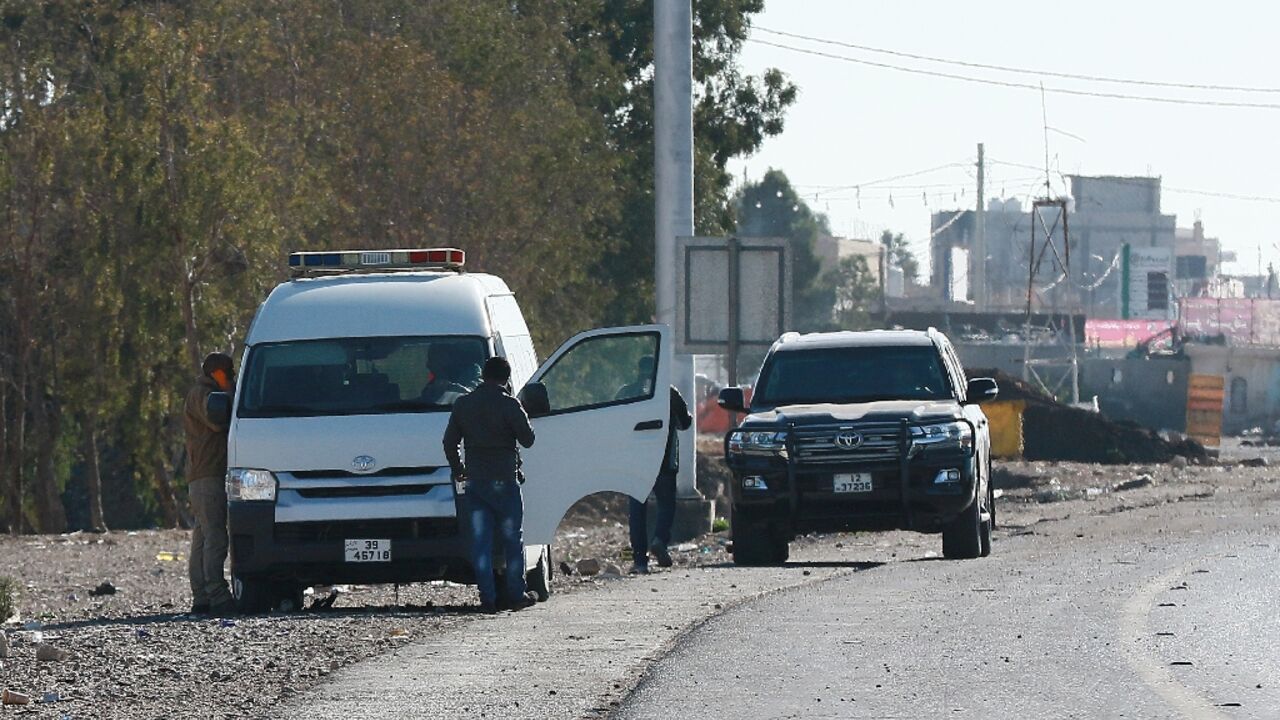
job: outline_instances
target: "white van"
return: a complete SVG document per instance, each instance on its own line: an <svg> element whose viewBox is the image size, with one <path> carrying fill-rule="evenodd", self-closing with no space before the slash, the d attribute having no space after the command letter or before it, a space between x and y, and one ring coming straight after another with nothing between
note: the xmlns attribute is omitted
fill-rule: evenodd
<svg viewBox="0 0 1280 720"><path fill-rule="evenodd" d="M313 584L473 580L465 524L441 442L453 399L478 384L480 367L488 356L506 356L533 420L536 444L523 452L526 549L529 586L544 600L550 592L550 545L562 516L578 499L599 491L618 491L643 500L649 493L665 449L671 365L668 327L657 325L592 330L573 337L540 365L517 300L501 278L464 272L464 252L446 249L293 253L289 260L295 278L276 287L260 308L249 331L234 399L215 393L209 412L226 416L230 424L227 482L233 593L243 611L261 611L287 601L300 607L302 589ZM638 377L647 355L657 359L650 377Z"/></svg>

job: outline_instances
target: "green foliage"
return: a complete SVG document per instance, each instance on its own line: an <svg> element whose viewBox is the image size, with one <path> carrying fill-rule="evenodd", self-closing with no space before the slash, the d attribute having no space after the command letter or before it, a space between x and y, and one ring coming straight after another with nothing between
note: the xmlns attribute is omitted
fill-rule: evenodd
<svg viewBox="0 0 1280 720"><path fill-rule="evenodd" d="M898 267L903 271L906 282L913 283L917 280L919 272L919 263L901 232L896 234L889 230L884 230L881 235L880 242L886 249L888 264Z"/></svg>
<svg viewBox="0 0 1280 720"><path fill-rule="evenodd" d="M0 576L0 623L2 623L15 614L17 610L17 598L19 585L15 579L9 576Z"/></svg>
<svg viewBox="0 0 1280 720"><path fill-rule="evenodd" d="M799 196L782 171L770 169L762 178L741 188L734 202L737 218L737 233L742 236L787 238L792 255L792 269L794 308L793 323L795 329L802 332L832 330L834 308L836 303L835 286L823 276L820 260L815 253L815 243L819 236L830 232L826 217L813 212Z"/></svg>
<svg viewBox="0 0 1280 720"><path fill-rule="evenodd" d="M728 520L722 517L718 517L713 520L712 529L713 532L724 532L730 529Z"/></svg>
<svg viewBox="0 0 1280 720"><path fill-rule="evenodd" d="M464 247L471 267L503 276L519 294L538 345L545 350L583 326L646 319L652 315L652 3L638 0L498 0L450 1L202 0L187 3L47 2L7 0L0 11L0 235L0 529L58 531L67 525L58 495L67 475L83 472L88 448L101 448L104 497L131 522L181 521L182 398L200 357L210 350L238 351L257 305L284 276L284 254L291 249L441 245ZM721 233L731 224L726 164L777 133L797 90L776 70L755 78L739 73L737 60L751 15L762 10L762 0L700 0L695 3L696 175L698 230Z"/></svg>
<svg viewBox="0 0 1280 720"><path fill-rule="evenodd" d="M837 267L825 275L823 281L833 288L835 296L835 325L841 330L857 330L871 328L869 313L873 303L879 298L879 287L868 265L866 257L859 255L841 258Z"/></svg>

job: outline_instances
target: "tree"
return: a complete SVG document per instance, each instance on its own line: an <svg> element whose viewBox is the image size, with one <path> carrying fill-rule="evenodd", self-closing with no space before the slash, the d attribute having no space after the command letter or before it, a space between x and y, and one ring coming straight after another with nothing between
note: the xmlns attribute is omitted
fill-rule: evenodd
<svg viewBox="0 0 1280 720"><path fill-rule="evenodd" d="M639 0L363 0L195 0L186 3L8 0L0 10L0 481L4 491L0 528L56 532L73 522L90 527L178 524L183 519L182 398L203 353L239 349L259 301L286 276L285 250L451 245L467 249L469 266L503 276L519 295L535 338L544 349L582 327L650 318L653 274L652 3ZM695 168L698 230L723 233L732 223L725 165L777 132L797 90L778 71L748 78L735 65L750 19L762 0L699 0L695 4Z"/></svg>
<svg viewBox="0 0 1280 720"><path fill-rule="evenodd" d="M737 219L737 234L744 236L788 238L791 255L794 305L793 324L796 330L804 332L831 330L836 299L835 285L823 276L821 263L814 250L818 236L830 233L826 217L813 212L794 190L783 171L770 169L760 180L743 186L734 201Z"/></svg>
<svg viewBox="0 0 1280 720"><path fill-rule="evenodd" d="M595 108L606 123L609 145L619 162L613 172L619 200L617 216L604 218L596 230L607 251L595 271L614 292L602 319L610 324L651 320L653 313L654 174L653 167L653 2L638 0L609 0L598 3L548 0L527 5L559 8L566 20L574 49L570 78L581 103ZM730 198L732 179L726 170L729 160L756 152L765 138L782 133L785 110L795 102L799 90L779 70L770 69L758 77L743 74L736 64L753 15L763 11L763 0L694 0L693 15L695 231L700 234L719 235L734 227Z"/></svg>
<svg viewBox="0 0 1280 720"><path fill-rule="evenodd" d="M884 230L881 235L880 242L886 249L888 265L901 269L907 282L914 283L918 277L919 271L919 263L902 233L895 234L888 230Z"/></svg>
<svg viewBox="0 0 1280 720"><path fill-rule="evenodd" d="M857 330L870 328L869 310L878 297L879 289L865 256L856 255L841 259L837 267L825 275L825 281L834 287L835 301L835 325L841 330Z"/></svg>

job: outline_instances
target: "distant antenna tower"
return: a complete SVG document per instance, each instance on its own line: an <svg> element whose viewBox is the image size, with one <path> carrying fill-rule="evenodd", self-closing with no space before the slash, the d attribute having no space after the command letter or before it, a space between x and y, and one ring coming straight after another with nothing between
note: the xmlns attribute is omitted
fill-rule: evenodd
<svg viewBox="0 0 1280 720"><path fill-rule="evenodd" d="M1070 270L1070 241L1068 223L1068 204L1065 197L1052 198L1049 135L1044 87L1041 83L1045 162L1045 195L1033 201L1028 260L1028 285L1024 337L1023 380L1029 382L1034 379L1045 392L1056 397L1069 380L1071 402L1079 403L1078 341L1075 324L1074 292L1064 293L1071 299L1066 310L1066 329L1062 328L1057 299L1064 294L1060 286L1069 291L1073 283ZM1032 324L1037 301L1042 312L1048 307L1047 323L1035 334L1049 341L1037 345L1050 348L1068 345L1067 358L1049 357L1032 358L1033 331ZM1054 279L1045 287L1036 288L1036 280L1044 267L1045 260L1049 260ZM1046 218L1047 211L1052 209L1052 224ZM1061 225L1060 242L1057 231Z"/></svg>

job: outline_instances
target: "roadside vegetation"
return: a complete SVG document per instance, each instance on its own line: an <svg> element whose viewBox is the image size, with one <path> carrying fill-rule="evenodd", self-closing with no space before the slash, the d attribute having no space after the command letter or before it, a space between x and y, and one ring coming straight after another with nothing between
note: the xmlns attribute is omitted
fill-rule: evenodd
<svg viewBox="0 0 1280 720"><path fill-rule="evenodd" d="M204 353L217 348L235 353L259 302L284 276L286 251L341 248L455 246L467 250L469 267L502 275L520 295L544 351L576 330L596 325L647 321L652 315L652 3L561 0L294 2L235 0L53 3L5 0L0 3L0 506L0 531L31 532L183 524L185 512L180 412L182 395ZM798 90L776 69L751 77L737 68L739 49L762 0L701 0L695 3L696 218L699 234L725 234L736 224L727 165L780 131Z"/></svg>

